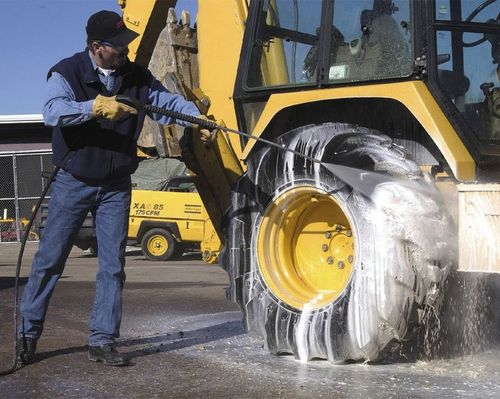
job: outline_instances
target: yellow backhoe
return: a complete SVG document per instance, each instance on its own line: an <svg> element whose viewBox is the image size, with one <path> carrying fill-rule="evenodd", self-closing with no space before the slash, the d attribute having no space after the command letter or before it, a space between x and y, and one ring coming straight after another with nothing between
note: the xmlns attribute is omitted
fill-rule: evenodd
<svg viewBox="0 0 500 399"><path fill-rule="evenodd" d="M198 0L195 28L186 12L177 17L173 9L175 1L121 0L126 24L141 35L131 45L130 58L148 67L170 89L196 101L201 110L219 123L276 143L296 153L220 130L215 141L207 146L195 138L193 131L147 125L141 138L143 147L153 147L166 156L182 156L190 169L198 176L198 189L223 246L219 261L230 277L229 297L241 307L245 327L261 334L270 353L290 353L303 360L321 358L336 361L351 359L375 360L398 348L439 305L447 276L454 267L463 271L500 272L500 0ZM339 167L343 175L314 162L310 158ZM373 175L386 176L375 185Z"/></svg>

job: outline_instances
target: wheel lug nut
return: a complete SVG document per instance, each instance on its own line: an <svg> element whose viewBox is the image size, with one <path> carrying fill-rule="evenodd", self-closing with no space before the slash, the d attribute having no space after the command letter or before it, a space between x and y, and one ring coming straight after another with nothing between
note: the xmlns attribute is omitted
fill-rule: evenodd
<svg viewBox="0 0 500 399"><path fill-rule="evenodd" d="M335 230L338 232L342 231L342 226L340 225L336 225Z"/></svg>
<svg viewBox="0 0 500 399"><path fill-rule="evenodd" d="M323 252L327 252L329 248L330 247L326 244L323 244L322 247Z"/></svg>
<svg viewBox="0 0 500 399"><path fill-rule="evenodd" d="M352 231L351 230L347 230L346 233L347 236L350 237L352 236Z"/></svg>
<svg viewBox="0 0 500 399"><path fill-rule="evenodd" d="M328 230L325 234L325 236L328 240L329 239L332 237L332 233L329 231Z"/></svg>
<svg viewBox="0 0 500 399"><path fill-rule="evenodd" d="M343 269L345 267L345 263L343 261L339 261L337 264L337 266L339 269Z"/></svg>
<svg viewBox="0 0 500 399"><path fill-rule="evenodd" d="M329 264L333 264L334 262L334 258L331 256L327 258L327 263Z"/></svg>
<svg viewBox="0 0 500 399"><path fill-rule="evenodd" d="M349 256L348 257L348 261L349 263L353 263L353 256L351 255Z"/></svg>

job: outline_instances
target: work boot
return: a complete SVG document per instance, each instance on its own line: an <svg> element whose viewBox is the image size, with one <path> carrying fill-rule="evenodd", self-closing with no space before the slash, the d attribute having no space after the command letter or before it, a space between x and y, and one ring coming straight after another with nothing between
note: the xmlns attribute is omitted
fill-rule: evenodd
<svg viewBox="0 0 500 399"><path fill-rule="evenodd" d="M96 362L102 362L107 365L116 366L125 366L130 364L130 361L127 355L119 353L116 349L114 344L106 344L101 346L89 346L88 353L88 360Z"/></svg>
<svg viewBox="0 0 500 399"><path fill-rule="evenodd" d="M24 365L32 364L35 360L35 355L37 343L37 339L35 338L24 336L19 336L17 343L17 359Z"/></svg>

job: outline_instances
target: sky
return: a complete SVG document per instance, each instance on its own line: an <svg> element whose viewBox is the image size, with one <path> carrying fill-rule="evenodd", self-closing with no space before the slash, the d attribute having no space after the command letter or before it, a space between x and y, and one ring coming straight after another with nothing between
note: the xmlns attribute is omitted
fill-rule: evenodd
<svg viewBox="0 0 500 399"><path fill-rule="evenodd" d="M85 28L88 17L96 12L104 9L122 13L117 0L0 0L0 13L2 20L0 27L0 115L40 114L42 110L47 70L60 60L84 49L86 38ZM178 0L176 9L188 9L192 15L191 20L194 22L197 0Z"/></svg>

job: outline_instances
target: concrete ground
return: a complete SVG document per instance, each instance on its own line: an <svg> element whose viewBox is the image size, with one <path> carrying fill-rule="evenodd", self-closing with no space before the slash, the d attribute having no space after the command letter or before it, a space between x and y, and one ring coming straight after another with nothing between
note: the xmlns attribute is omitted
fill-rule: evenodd
<svg viewBox="0 0 500 399"><path fill-rule="evenodd" d="M39 361L8 376L0 377L0 398L297 398L417 398L500 397L500 348L491 345L481 346L476 353L423 361L402 361L373 365L353 364L333 365L324 361L314 361L308 364L300 363L290 356L277 357L266 353L259 338L244 333L240 321L241 315L236 305L225 301L225 288L228 282L225 272L216 266L204 265L195 254L170 262L150 262L138 251L129 252L127 259L127 281L124 291L124 312L119 349L131 356L133 363L130 367L115 368L87 361L86 347L87 321L93 297L96 259L76 248L70 256L64 275L57 287L49 308L44 334L38 346ZM0 248L0 369L9 368L12 357L12 316L13 278L19 245L3 244ZM26 277L36 244L28 244L21 276Z"/></svg>

